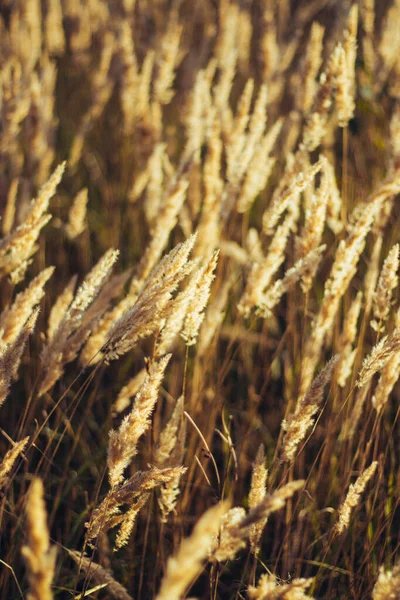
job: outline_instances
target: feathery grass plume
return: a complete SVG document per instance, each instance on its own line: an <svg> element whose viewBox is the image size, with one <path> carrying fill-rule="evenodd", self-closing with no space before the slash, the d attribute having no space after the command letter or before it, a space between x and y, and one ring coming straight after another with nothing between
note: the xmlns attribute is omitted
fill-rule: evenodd
<svg viewBox="0 0 400 600"><path fill-rule="evenodd" d="M306 590L312 585L313 579L296 578L287 583L280 582L276 576L272 574L263 574L260 578L256 587L254 586L249 586L247 593L250 600L313 600L313 596L306 594Z"/></svg>
<svg viewBox="0 0 400 600"><path fill-rule="evenodd" d="M372 591L372 600L399 600L400 596L400 565L396 565L391 571L385 571L384 566L380 566L378 578Z"/></svg>
<svg viewBox="0 0 400 600"><path fill-rule="evenodd" d="M56 553L56 547L51 547L49 541L49 533L47 525L47 520L46 509L44 499L44 490L42 481L38 478L34 478L29 489L26 510L27 522L27 545L23 546L21 551L27 565L29 585L29 591L27 595L28 600L52 600L53 596L51 589L51 583L53 579L55 569Z"/></svg>
<svg viewBox="0 0 400 600"><path fill-rule="evenodd" d="M83 344L87 343L89 336L101 326L103 318L107 318L107 312L111 304L114 299L120 296L128 279L131 277L131 269L116 275L107 277L98 294L86 311L83 318L82 324L77 330L69 339L69 349L65 356L67 362L74 359ZM86 369L87 364L82 361L84 353L82 351L80 359ZM88 355L88 362L91 363L92 355Z"/></svg>
<svg viewBox="0 0 400 600"><path fill-rule="evenodd" d="M62 56L65 50L65 37L63 27L63 11L60 0L48 0L45 21L44 25L45 29L45 42L49 55Z"/></svg>
<svg viewBox="0 0 400 600"><path fill-rule="evenodd" d="M360 16L364 34L362 38L362 55L365 67L368 73L372 75L374 71L377 55L375 50L373 36L374 38L375 18L375 0L363 0Z"/></svg>
<svg viewBox="0 0 400 600"><path fill-rule="evenodd" d="M130 309L117 320L106 334L108 338L102 349L106 361L117 358L128 351L141 339L152 334L159 329L162 321L166 316L167 307L173 293L183 278L190 273L194 266L193 262L188 261L188 257L195 243L196 235L193 235L184 242L178 245L167 255L161 261L153 270L136 301Z"/></svg>
<svg viewBox="0 0 400 600"><path fill-rule="evenodd" d="M263 232L269 235L273 232L279 219L282 214L293 202L297 203L297 196L307 188L311 184L314 179L316 174L320 171L324 163L320 160L318 162L296 175L292 184L283 189L279 195L274 196L270 204L264 213L262 218L263 226Z"/></svg>
<svg viewBox="0 0 400 600"><path fill-rule="evenodd" d="M358 505L360 501L360 497L364 490L368 482L373 476L378 465L378 461L374 461L357 479L355 483L350 485L349 490L344 501L339 510L339 517L334 529L335 533L339 535L349 527L350 518L352 509Z"/></svg>
<svg viewBox="0 0 400 600"><path fill-rule="evenodd" d="M339 234L343 228L343 224L340 217L342 202L340 193L337 184L334 168L330 161L327 158L324 163L324 177L327 181L328 194L328 198L326 212L326 220L327 224L334 234Z"/></svg>
<svg viewBox="0 0 400 600"><path fill-rule="evenodd" d="M144 493L131 505L126 513L125 513L115 540L114 549L114 553L120 549L128 543L131 534L136 520L136 518L140 511L147 502L150 496L150 493ZM181 473L177 476L180 477Z"/></svg>
<svg viewBox="0 0 400 600"><path fill-rule="evenodd" d="M139 390L148 375L147 370L143 368L131 379L128 382L121 390L118 395L116 400L112 407L114 416L122 412L130 405L131 399Z"/></svg>
<svg viewBox="0 0 400 600"><path fill-rule="evenodd" d="M47 337L48 341L52 339L60 324L65 315L65 314L73 299L77 280L77 275L74 275L62 292L57 298L52 307L50 313L48 320Z"/></svg>
<svg viewBox="0 0 400 600"><path fill-rule="evenodd" d="M227 175L228 181L235 181L237 165L244 148L246 141L246 131L250 116L250 109L254 88L254 80L249 78L246 83L238 102L235 117L231 131L230 131L226 146L227 162Z"/></svg>
<svg viewBox="0 0 400 600"><path fill-rule="evenodd" d="M323 169L322 167L322 178L321 183L317 191L311 196L311 200L306 207L305 212L305 221L303 229L300 236L296 240L296 258L302 258L320 245L325 224L326 213L329 194L330 179L325 174L325 165L328 161L322 156ZM303 277L302 284L302 288L305 293L310 289L312 281L312 276L307 274Z"/></svg>
<svg viewBox="0 0 400 600"><path fill-rule="evenodd" d="M333 370L339 357L335 356L329 361L313 381L305 395L299 401L295 411L291 418L287 421L282 421L282 427L285 432L282 455L283 459L293 463L299 445L304 439L308 431L315 421L315 417L320 408L323 398L324 389L331 379Z"/></svg>
<svg viewBox="0 0 400 600"><path fill-rule="evenodd" d="M152 238L142 258L138 267L138 276L143 281L147 278L152 270L159 260L167 244L170 233L176 224L178 215L184 203L188 186L188 181L181 177L174 186L165 201L158 214L153 233Z"/></svg>
<svg viewBox="0 0 400 600"><path fill-rule="evenodd" d="M23 223L16 228L0 241L0 278L6 275L9 275L13 283L17 283L23 279L27 267L33 254L37 250L36 241L42 228L50 220L51 216L46 214L50 200L54 194L64 172L66 163L65 162L58 166L48 181L44 184L40 190L37 198L31 202L28 214Z"/></svg>
<svg viewBox="0 0 400 600"><path fill-rule="evenodd" d="M117 305L105 312L95 325L80 355L80 363L85 366L90 362L91 365L101 362L104 357L102 350L108 339L110 330L118 320L123 317L126 312L130 310L137 300L138 296L136 289L131 289L128 293L126 297L121 300Z"/></svg>
<svg viewBox="0 0 400 600"><path fill-rule="evenodd" d="M304 70L304 83L302 104L303 112L306 114L310 112L315 97L317 85L315 81L322 63L323 37L324 37L325 29L321 24L316 21L314 21L311 26L310 35L307 46Z"/></svg>
<svg viewBox="0 0 400 600"><path fill-rule="evenodd" d="M232 85L236 70L238 54L237 42L239 33L238 30L239 6L229 3L227 3L221 6L220 14L221 22L221 28L217 40L215 52L218 68L218 80L214 86L213 95L215 104L221 114L222 129L226 133L232 130L232 113L229 103L229 97L232 89Z"/></svg>
<svg viewBox="0 0 400 600"><path fill-rule="evenodd" d="M181 37L183 28L177 21L177 10L171 10L169 22L164 35L161 41L160 56L157 60L158 71L154 83L154 99L161 104L169 104L173 98L174 92L172 88L174 82L176 70L183 56L183 52L180 46Z"/></svg>
<svg viewBox="0 0 400 600"><path fill-rule="evenodd" d="M240 507L234 507L227 512L222 518L219 534L215 540L215 548L210 556L210 560L216 560L219 562L223 562L234 558L239 551L246 546L246 538L238 536L238 526L246 516L246 513L244 509Z"/></svg>
<svg viewBox="0 0 400 600"><path fill-rule="evenodd" d="M262 78L265 82L271 80L273 75L276 70L279 56L279 47L277 37L277 31L275 23L275 8L273 4L267 0L262 1L262 20L261 24L262 28L262 36L260 42L260 47L259 51L262 68Z"/></svg>
<svg viewBox="0 0 400 600"><path fill-rule="evenodd" d="M336 87L336 101L338 112L338 122L340 127L347 127L349 120L354 116L355 104L354 98L355 92L355 64L357 52L357 35L358 13L358 6L354 3L349 13L348 26L344 34L343 47L339 43L339 61L337 66Z"/></svg>
<svg viewBox="0 0 400 600"><path fill-rule="evenodd" d="M113 266L119 255L118 251L110 249L105 254L91 270L77 291L75 297L66 311L51 339L47 343L42 352L41 361L44 374L38 394L41 395L50 389L63 373L64 365L73 360L90 332L90 323L84 328L82 336L79 331L82 326L87 311L98 295L102 287L109 277ZM93 321L102 314L92 317Z"/></svg>
<svg viewBox="0 0 400 600"><path fill-rule="evenodd" d="M179 600L193 582L201 572L203 564L209 554L213 541L218 534L219 528L224 515L228 509L228 503L225 501L207 510L200 518L197 522L191 535L183 540L176 554L168 559L166 569L156 600Z"/></svg>
<svg viewBox="0 0 400 600"><path fill-rule="evenodd" d="M370 260L368 266L367 272L364 279L365 299L365 314L369 315L371 310L379 274L379 262L383 241L383 236L378 233L375 239L373 246Z"/></svg>
<svg viewBox="0 0 400 600"><path fill-rule="evenodd" d="M242 150L236 161L235 170L232 169L231 178L223 196L220 211L221 217L225 222L234 207L236 197L239 191L239 187L255 156L256 151L264 135L267 119L267 111L268 97L267 88L264 83L260 88L250 120L248 130ZM270 143L270 137L267 140L267 147Z"/></svg>
<svg viewBox="0 0 400 600"><path fill-rule="evenodd" d="M124 19L120 24L119 35L119 54L122 65L123 76L119 91L119 96L124 126L123 128L124 134L128 135L132 133L136 116L135 101L139 76L134 44L133 40L131 27L128 21Z"/></svg>
<svg viewBox="0 0 400 600"><path fill-rule="evenodd" d="M400 352L396 352L389 360L383 368L372 398L372 405L378 413L384 408L393 389L400 375ZM395 324L396 328L400 327L400 309L398 309L395 319ZM367 389L369 389L367 385Z"/></svg>
<svg viewBox="0 0 400 600"><path fill-rule="evenodd" d="M0 316L0 337L4 343L13 343L19 335L32 312L33 308L40 302L44 295L44 286L53 274L55 267L48 267L41 272L30 284L27 289L17 295L12 305L4 310Z"/></svg>
<svg viewBox="0 0 400 600"><path fill-rule="evenodd" d="M18 442L14 443L14 445L11 449L7 451L0 465L0 491L8 482L10 473L16 461L19 456L24 450L29 440L29 436L28 436Z"/></svg>
<svg viewBox="0 0 400 600"><path fill-rule="evenodd" d="M353 350L352 346L357 334L357 324L361 308L363 292L359 291L356 297L353 301L345 317L342 334L341 335L338 342L338 347L340 359L339 362L337 376L337 382L340 387L344 387L349 376L350 376L357 350L356 346Z"/></svg>
<svg viewBox="0 0 400 600"><path fill-rule="evenodd" d="M8 395L12 380L17 380L17 373L21 359L28 337L33 332L39 312L39 308L35 308L27 320L25 324L13 342L9 344L3 344L0 348L0 407Z"/></svg>
<svg viewBox="0 0 400 600"><path fill-rule="evenodd" d="M210 255L216 248L220 240L220 229L219 208L221 200L223 187L223 182L220 175L221 167L221 159L223 146L221 138L220 126L216 114L214 113L211 128L207 138L207 151L203 171L204 197L201 214L198 226L198 235L196 245L194 249L194 257L201 257Z"/></svg>
<svg viewBox="0 0 400 600"><path fill-rule="evenodd" d="M98 585L105 584L102 588L106 590L110 597L116 600L133 600L132 597L123 586L114 579L112 571L103 567L95 562L89 557L85 556L82 552L67 550L69 556L78 564L80 570L82 570L85 574L87 581Z"/></svg>
<svg viewBox="0 0 400 600"><path fill-rule="evenodd" d="M69 239L74 239L84 231L86 227L86 214L88 198L88 192L87 188L83 188L76 196L69 212L68 223L65 230Z"/></svg>
<svg viewBox="0 0 400 600"><path fill-rule="evenodd" d="M155 50L149 49L145 55L139 76L136 93L136 105L135 110L137 119L149 120L150 92L152 77L155 61Z"/></svg>
<svg viewBox="0 0 400 600"><path fill-rule="evenodd" d="M264 291L270 284L272 279L284 261L287 242L294 225L292 214L289 214L278 228L269 246L267 255L259 262L254 263L248 276L245 289L239 303L238 308L239 312L249 317L251 309L260 305L262 300Z"/></svg>
<svg viewBox="0 0 400 600"><path fill-rule="evenodd" d="M216 250L213 254L208 263L199 269L200 274L196 282L196 291L188 306L181 335L185 341L187 346L194 345L196 342L200 327L204 319L205 314L204 311L210 296L210 288L215 276L214 272L217 265L220 250Z"/></svg>
<svg viewBox="0 0 400 600"><path fill-rule="evenodd" d="M125 469L130 463L137 452L137 444L139 439L148 428L150 424L150 419L158 398L159 389L161 385L167 365L171 357L171 353L162 358L157 363L153 363L150 368L149 373L136 396L134 406L130 414L126 416L117 430L111 430L109 437L108 454L107 463L109 471L109 478L111 489L120 484L123 479L123 474Z"/></svg>
<svg viewBox="0 0 400 600"><path fill-rule="evenodd" d="M183 459L185 439L186 435L186 422L183 418L183 395L178 400L171 416L167 424L161 432L159 438L159 442L154 454L154 458L155 462L158 467L164 467L182 463ZM176 477L160 487L160 494L158 498L158 502L161 512L161 521L166 522L170 513L174 511L180 490L179 486L181 475L179 472Z"/></svg>
<svg viewBox="0 0 400 600"><path fill-rule="evenodd" d="M400 246L397 244L392 247L383 264L375 292L373 298L373 314L374 318L371 322L371 326L375 331L380 332L384 327L383 323L387 320L390 312L393 291L398 285L398 277L397 273L399 266L399 254Z"/></svg>
<svg viewBox="0 0 400 600"><path fill-rule="evenodd" d="M354 94L355 82L355 66L357 54L357 40L358 18L358 13L359 9L357 3L353 3L349 12L347 23L347 27L344 33L343 40L343 47L345 51L348 71L351 79L351 85L352 91Z"/></svg>
<svg viewBox="0 0 400 600"><path fill-rule="evenodd" d="M155 352L157 357L173 350L174 345L183 327L188 311L198 292L198 288L204 273L205 267L200 267L189 276L189 280L186 286L172 301L158 340L157 340Z"/></svg>
<svg viewBox="0 0 400 600"><path fill-rule="evenodd" d="M261 444L258 450L253 466L250 491L248 500L250 508L254 508L266 497L266 485L268 473L268 470L265 465L265 457L264 446ZM263 519L254 525L250 534L250 543L253 554L256 555L260 552L260 541L263 530L267 521Z"/></svg>
<svg viewBox="0 0 400 600"><path fill-rule="evenodd" d="M87 540L91 540L97 537L101 532L106 533L108 530L117 526L124 522L126 516L121 512L120 507L127 504L132 510L135 503L141 504L141 499L149 492L163 483L165 483L186 471L184 467L172 467L163 469L152 468L147 471L138 471L121 485L109 491L105 498L98 507L94 509L90 521L84 524L87 529Z"/></svg>
<svg viewBox="0 0 400 600"><path fill-rule="evenodd" d="M185 118L185 122L186 126L185 130L187 138L183 155L186 160L193 155L193 160L198 162L200 149L204 141L207 130L208 113L211 105L211 95L210 88L216 67L216 61L211 61L208 66L207 70L200 70L197 75L189 100L189 104Z"/></svg>
<svg viewBox="0 0 400 600"><path fill-rule="evenodd" d="M349 120L354 116L355 105L353 96L351 91L352 79L348 69L348 63L346 55L342 45L339 43L337 47L338 57L337 71L335 80L336 82L336 102L338 121L339 127L347 127Z"/></svg>
<svg viewBox="0 0 400 600"><path fill-rule="evenodd" d="M393 389L400 376L400 352L396 352L388 361L386 365L383 368L377 385L374 391L374 394L372 398L372 404L376 411L380 412L386 404Z"/></svg>
<svg viewBox="0 0 400 600"><path fill-rule="evenodd" d="M322 255L327 246L323 245L308 253L305 257L298 260L291 268L287 270L283 278L275 282L268 292L264 294L257 309L256 314L264 318L270 317L272 311L283 295L289 291L296 282L306 275L313 279L322 257Z"/></svg>
<svg viewBox="0 0 400 600"><path fill-rule="evenodd" d="M326 68L320 76L318 92L317 92L311 112L307 119L303 134L303 143L309 152L314 151L320 144L326 132L330 110L332 105L333 89L339 61L340 50L336 47L330 57Z"/></svg>
<svg viewBox="0 0 400 600"><path fill-rule="evenodd" d="M7 195L7 201L3 215L1 224L3 235L6 236L9 234L12 229L15 217L16 199L18 188L19 183L18 179L13 179L10 185Z"/></svg>
<svg viewBox="0 0 400 600"><path fill-rule="evenodd" d="M268 150L270 146L270 141L266 134L255 149L253 159L250 164L245 175L244 181L238 197L237 208L238 213L243 213L249 210L251 206L260 192L265 189L269 178L276 162L275 158L268 157Z"/></svg>
<svg viewBox="0 0 400 600"><path fill-rule="evenodd" d="M368 383L375 373L383 369L384 367L393 356L400 351L400 329L398 326L390 337L386 336L379 341L373 348L369 355L364 359L358 379L356 383L357 387L362 388Z"/></svg>

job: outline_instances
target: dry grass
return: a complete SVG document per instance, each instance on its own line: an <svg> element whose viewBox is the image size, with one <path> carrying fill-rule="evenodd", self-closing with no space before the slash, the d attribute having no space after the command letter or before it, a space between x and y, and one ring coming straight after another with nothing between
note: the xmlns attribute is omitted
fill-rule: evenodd
<svg viewBox="0 0 400 600"><path fill-rule="evenodd" d="M210 599L215 600L399 599L399 445L400 307L399 303L400 181L400 4L394 1L258 0L6 0L0 3L0 461L0 598Z"/></svg>

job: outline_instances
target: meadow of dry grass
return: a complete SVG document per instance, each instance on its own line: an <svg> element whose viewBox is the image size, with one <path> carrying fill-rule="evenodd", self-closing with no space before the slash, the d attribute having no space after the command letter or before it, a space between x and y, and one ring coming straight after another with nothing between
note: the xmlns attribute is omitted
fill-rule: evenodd
<svg viewBox="0 0 400 600"><path fill-rule="evenodd" d="M0 598L37 600L89 598L127 600L199 598L217 600L400 599L400 438L399 434L400 314L398 277L400 249L400 2L391 0L1 0L0 15Z"/></svg>

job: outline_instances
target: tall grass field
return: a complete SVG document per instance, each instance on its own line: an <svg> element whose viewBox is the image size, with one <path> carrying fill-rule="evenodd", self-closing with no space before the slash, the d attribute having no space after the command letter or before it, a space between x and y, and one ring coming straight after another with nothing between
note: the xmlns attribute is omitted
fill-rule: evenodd
<svg viewBox="0 0 400 600"><path fill-rule="evenodd" d="M0 600L400 600L400 43L400 1L394 0L0 0Z"/></svg>

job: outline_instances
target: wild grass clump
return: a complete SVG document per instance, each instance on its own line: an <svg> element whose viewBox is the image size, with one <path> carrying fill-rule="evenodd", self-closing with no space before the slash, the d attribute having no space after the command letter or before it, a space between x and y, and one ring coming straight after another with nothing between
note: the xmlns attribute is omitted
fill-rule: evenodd
<svg viewBox="0 0 400 600"><path fill-rule="evenodd" d="M399 298L400 188L400 3L395 1L257 0L6 0L0 3L0 524L0 598L58 598L286 600L399 599L399 440L400 312Z"/></svg>

